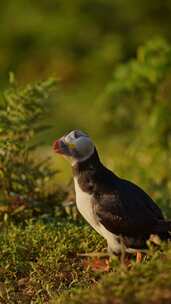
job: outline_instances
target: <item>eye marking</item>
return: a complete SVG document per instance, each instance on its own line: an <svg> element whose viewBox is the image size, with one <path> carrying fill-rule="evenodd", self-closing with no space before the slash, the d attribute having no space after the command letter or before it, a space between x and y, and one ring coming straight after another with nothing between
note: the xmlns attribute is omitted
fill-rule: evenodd
<svg viewBox="0 0 171 304"><path fill-rule="evenodd" d="M75 130L74 135L76 139L79 138L79 133L80 132L76 131Z"/></svg>
<svg viewBox="0 0 171 304"><path fill-rule="evenodd" d="M74 135L76 139L82 136L84 137L88 137L89 136L85 133L79 130L75 130L74 133Z"/></svg>
<svg viewBox="0 0 171 304"><path fill-rule="evenodd" d="M75 131L71 131L68 135L67 133L64 137L66 143L74 142L74 140L76 140L82 137L88 137L88 135L83 132L79 130L73 130Z"/></svg>
<svg viewBox="0 0 171 304"><path fill-rule="evenodd" d="M73 131L74 138L76 139L82 136L85 136L85 134L82 134L84 133L79 130L74 130L76 131Z"/></svg>

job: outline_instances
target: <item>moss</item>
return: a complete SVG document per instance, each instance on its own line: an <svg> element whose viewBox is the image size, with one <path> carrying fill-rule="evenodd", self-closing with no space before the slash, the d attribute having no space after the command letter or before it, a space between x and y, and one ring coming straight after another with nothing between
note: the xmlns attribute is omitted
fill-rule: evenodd
<svg viewBox="0 0 171 304"><path fill-rule="evenodd" d="M0 236L1 253L0 254L0 299L2 303L51 303L62 304L69 303L78 304L85 303L89 304L124 303L170 303L171 299L171 294L170 290L171 282L171 246L164 245L162 250L155 251L150 248L148 259L145 259L142 264L136 264L133 260L130 268L125 268L119 263L111 262L111 268L109 273L94 271L89 266L93 261L92 257L87 258L79 255L81 253L86 253L94 251L102 251L105 246L104 240L99 236L88 226L78 222L74 222L67 219L63 220L55 218L50 222L46 223L38 219L35 221L28 221L25 227L11 223L3 226L3 232Z"/></svg>
<svg viewBox="0 0 171 304"><path fill-rule="evenodd" d="M171 283L171 246L164 249L164 254L157 252L148 262L144 262L138 265L132 264L131 270L124 269L120 266L114 269L108 274L103 276L102 281L98 283L96 287L89 289L82 290L82 289L75 290L70 293L61 296L53 300L52 303L61 304L69 303L74 304L80 304L84 303L91 304L105 304L109 303L113 304L118 303L125 303L129 304L140 303L170 303L171 299L171 293L170 289Z"/></svg>
<svg viewBox="0 0 171 304"><path fill-rule="evenodd" d="M98 276L83 268L83 259L77 255L78 253L96 250L101 250L104 244L102 239L97 236L96 233L92 233L90 228L81 224L77 225L75 223L68 221L55 222L55 220L46 224L38 220L35 222L29 221L25 227L21 226L17 226L11 223L4 227L4 231L0 236L1 251L0 258L0 280L4 285L10 299L15 302L18 296L21 299L26 296L30 301L30 299L43 301L50 298L53 293L60 293L65 290L75 286L80 287L90 286ZM4 296L6 301L6 296Z"/></svg>

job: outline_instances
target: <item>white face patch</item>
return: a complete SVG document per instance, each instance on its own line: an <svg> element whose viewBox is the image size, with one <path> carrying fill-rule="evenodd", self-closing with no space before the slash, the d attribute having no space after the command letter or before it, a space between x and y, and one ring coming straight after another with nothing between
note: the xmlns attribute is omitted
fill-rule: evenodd
<svg viewBox="0 0 171 304"><path fill-rule="evenodd" d="M90 138L88 137L83 137L83 136L81 137L77 139L76 139L74 143L76 148L75 148L78 153L80 157L80 159L81 159L85 158L84 159L88 158L93 154L94 150L94 146Z"/></svg>
<svg viewBox="0 0 171 304"><path fill-rule="evenodd" d="M72 159L72 164L74 164L77 162L81 162L89 158L94 152L94 145L91 139L86 134L81 131L78 131L76 130L69 133L69 134L64 137L64 139L70 150L70 155Z"/></svg>

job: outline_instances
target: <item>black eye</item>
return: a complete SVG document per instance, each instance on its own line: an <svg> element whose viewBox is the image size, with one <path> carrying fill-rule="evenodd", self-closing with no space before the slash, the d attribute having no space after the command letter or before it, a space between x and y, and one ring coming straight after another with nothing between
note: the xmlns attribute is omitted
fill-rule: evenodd
<svg viewBox="0 0 171 304"><path fill-rule="evenodd" d="M88 135L80 130L75 130L74 132L74 136L76 139L82 136L87 137L88 137Z"/></svg>
<svg viewBox="0 0 171 304"><path fill-rule="evenodd" d="M76 130L74 133L74 136L76 139L80 137L80 132Z"/></svg>

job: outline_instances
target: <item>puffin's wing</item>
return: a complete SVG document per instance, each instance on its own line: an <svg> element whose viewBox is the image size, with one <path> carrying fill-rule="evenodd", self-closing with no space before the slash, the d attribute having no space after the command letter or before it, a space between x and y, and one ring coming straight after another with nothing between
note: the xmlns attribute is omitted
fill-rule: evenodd
<svg viewBox="0 0 171 304"><path fill-rule="evenodd" d="M148 210L149 215L156 218L157 219L164 220L164 218L161 210L158 206L147 193L138 186L135 184L129 181L122 179L121 178L118 184L118 190L120 194L121 199L125 202L127 201L127 204L129 204L129 209L131 212L131 208L136 208L141 210L142 209L146 209L146 213Z"/></svg>
<svg viewBox="0 0 171 304"><path fill-rule="evenodd" d="M100 222L106 229L115 234L120 235L124 235L133 237L134 236L139 235L143 233L144 235L145 225L145 220L143 224L143 217L142 215L141 222L137 219L136 215L136 211L134 209L134 216L130 217L124 209L121 202L117 200L117 204L116 201L116 196L111 194L104 194L103 196L97 204L95 202L95 212Z"/></svg>
<svg viewBox="0 0 171 304"><path fill-rule="evenodd" d="M131 183L124 180L120 180L116 188L108 193L103 193L97 203L95 203L95 211L97 216L99 220L105 227L105 228L114 233L134 237L147 235L151 233L166 232L167 230L167 226L165 221L159 208L145 192L135 185Z"/></svg>

